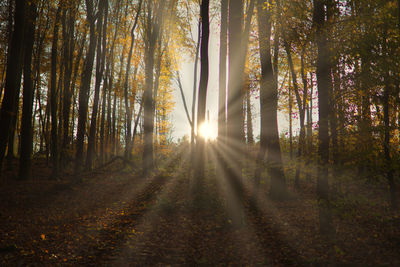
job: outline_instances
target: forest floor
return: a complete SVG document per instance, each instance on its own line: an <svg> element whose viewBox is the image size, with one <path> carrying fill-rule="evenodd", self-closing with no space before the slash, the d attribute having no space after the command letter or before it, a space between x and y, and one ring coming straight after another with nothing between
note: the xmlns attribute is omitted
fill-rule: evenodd
<svg viewBox="0 0 400 267"><path fill-rule="evenodd" d="M188 167L178 155L161 168L147 180L128 168L117 167L118 171L110 167L85 174L79 183L72 182L71 175L66 174L58 181L48 179L50 172L43 161L37 160L33 168L33 179L29 181L16 181L11 179L16 171L10 170L1 178L0 193L0 266L50 265L120 266L209 265L234 266L349 265L372 266L377 265L400 266L400 228L399 213L391 211L384 198L384 188L374 185L345 184L349 193L342 192L336 199L334 210L336 240L328 242L318 234L318 213L315 192L315 183L302 181L302 185L290 200L277 202L268 199L266 189L262 189L256 205L250 205L250 193L245 187L240 197L232 193L223 178L217 176L212 168L208 169L201 198L194 201L191 193Z"/></svg>

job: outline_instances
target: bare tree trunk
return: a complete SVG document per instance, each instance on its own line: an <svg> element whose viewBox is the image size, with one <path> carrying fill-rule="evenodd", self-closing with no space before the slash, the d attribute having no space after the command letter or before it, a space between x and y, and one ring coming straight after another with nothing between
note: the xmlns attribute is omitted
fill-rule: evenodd
<svg viewBox="0 0 400 267"><path fill-rule="evenodd" d="M51 128L51 149L52 173L52 177L56 179L58 178L58 174L59 168L58 163L58 149L57 126L57 83L56 85L57 77L57 68L58 46L58 38L59 24L61 8L61 2L57 9L55 17L53 34L53 38L51 52L51 69L50 92L50 106Z"/></svg>
<svg viewBox="0 0 400 267"><path fill-rule="evenodd" d="M23 40L25 21L25 0L16 0L14 20L14 30L12 34L12 38L9 53L10 54L7 58L7 69L4 95L1 107L0 116L0 125L2 126L0 129L0 173L2 170L2 165L5 153L10 130L15 113L18 96L17 94L21 78L22 62Z"/></svg>
<svg viewBox="0 0 400 267"><path fill-rule="evenodd" d="M229 164L227 169L230 180L237 185L240 180L241 182L242 174L242 161L241 157L244 143L243 110L243 96L242 92L243 78L243 72L244 66L240 66L242 63L243 51L242 47L243 11L243 1L229 1L229 25L228 23L229 39L229 68L228 91L227 124L227 138L228 144L232 151L227 155L229 158Z"/></svg>
<svg viewBox="0 0 400 267"><path fill-rule="evenodd" d="M307 82L306 78L304 74L304 56L305 50L303 49L301 56L301 75L303 82L303 99L301 98L297 81L297 76L294 67L290 46L286 38L286 34L283 32L284 44L285 48L288 59L289 66L293 84L293 87L300 116L299 115L300 121L300 133L298 145L297 156L296 172L295 177L295 187L298 188L299 186L300 167L301 161L302 147L304 142L305 128L304 130L305 120L305 108L307 97ZM291 99L291 95L290 97L289 109L291 110L292 104ZM291 159L293 152L291 147L291 149ZM290 85L290 79L289 82Z"/></svg>
<svg viewBox="0 0 400 267"><path fill-rule="evenodd" d="M390 123L390 109L389 111L390 105L389 100L391 93L391 85L389 69L388 71L387 69L384 78L384 84L383 107L384 117L383 115L384 125L384 155L385 161L386 177L388 181L390 197L390 201L392 209L397 209L398 207L397 199L396 188L394 177L394 172L392 162L392 158L390 152L390 142L391 136L390 132L391 128ZM384 32L384 37L385 43L384 41L383 50L386 58L391 55L389 55L386 43L387 35L387 30L385 27Z"/></svg>
<svg viewBox="0 0 400 267"><path fill-rule="evenodd" d="M200 61L201 63L199 93L197 117L198 115L197 124L197 131L199 134L199 130L202 124L205 123L206 115L206 103L207 89L209 74L209 61L208 57L209 37L210 30L209 25L209 0L202 0L200 11L201 15L201 46ZM204 178L205 160L205 138L197 138L197 149L196 153L197 157L196 163L195 190L201 190L201 185Z"/></svg>
<svg viewBox="0 0 400 267"><path fill-rule="evenodd" d="M221 21L220 44L220 51L219 74L219 101L218 124L218 144L222 144L222 147L225 141L226 133L226 89L227 91L226 84L227 74L226 70L227 52L227 34L228 12L228 0L221 0ZM222 149L219 149L220 154Z"/></svg>
<svg viewBox="0 0 400 267"><path fill-rule="evenodd" d="M154 167L153 143L154 121L154 101L153 97L154 83L154 56L157 40L158 40L163 16L164 8L167 1L159 2L156 11L152 2L147 3L146 31L145 44L145 80L144 105L144 137L143 162L142 170L145 177L147 176Z"/></svg>
<svg viewBox="0 0 400 267"><path fill-rule="evenodd" d="M247 126L247 143L250 144L254 144L253 132L252 117L251 105L251 101L250 86L246 91L246 102Z"/></svg>
<svg viewBox="0 0 400 267"><path fill-rule="evenodd" d="M89 133L87 153L86 164L86 168L90 170L93 166L93 158L95 153L95 149L97 126L97 120L99 104L100 90L101 81L103 80L103 75L105 64L105 53L106 47L102 45L105 43L106 36L105 34L106 32L108 12L108 1L104 0L100 0L99 3L99 10L97 14L97 46L96 69L96 78L94 92L94 97L92 113Z"/></svg>
<svg viewBox="0 0 400 267"><path fill-rule="evenodd" d="M88 49L82 74L81 84L79 94L79 106L78 119L77 142L75 162L75 173L79 174L82 168L84 143L84 138L86 129L86 125L88 109L88 104L90 88L93 67L96 47L96 42L97 36L95 26L95 17L93 7L93 0L86 0L87 16L87 20L89 24L90 34L89 48Z"/></svg>
<svg viewBox="0 0 400 267"><path fill-rule="evenodd" d="M268 170L271 177L270 196L275 199L281 199L286 197L287 193L286 183L282 165L282 160L277 121L277 113L278 95L277 80L274 76L273 67L271 60L270 38L271 34L271 14L269 8L264 6L264 1L258 0L257 8L259 35L261 67L260 101L261 115L260 151L257 158L257 168L255 172L255 187L257 188L259 185L262 167L262 162L268 148L267 162L269 163ZM278 42L277 32L274 41Z"/></svg>
<svg viewBox="0 0 400 267"><path fill-rule="evenodd" d="M316 71L317 77L318 93L319 115L319 145L318 150L319 158L317 184L317 193L319 201L319 210L320 230L321 234L331 237L335 236L335 230L333 226L331 210L329 198L328 168L329 162L329 132L328 123L330 114L329 109L329 89L331 85L330 74L330 69L329 54L326 36L325 35L325 12L324 1L320 0L314 0L314 7L313 22L317 32L316 42L318 50Z"/></svg>
<svg viewBox="0 0 400 267"><path fill-rule="evenodd" d="M67 154L67 146L69 143L69 135L70 113L72 97L72 89L73 85L71 83L73 69L74 55L74 45L75 17L74 15L75 9L70 7L68 10L68 25L63 25L64 51L65 62L64 85L63 105L62 106L63 109L62 114L62 139L60 159L60 165L63 169L65 165L65 158ZM75 63L79 65L79 62Z"/></svg>
<svg viewBox="0 0 400 267"><path fill-rule="evenodd" d="M289 117L289 144L290 160L294 159L293 158L293 137L292 120L292 111L293 107L292 100L292 89L290 76L294 76L289 73L288 90L288 99Z"/></svg>
<svg viewBox="0 0 400 267"><path fill-rule="evenodd" d="M198 60L200 51L201 33L201 23L199 19L198 26L198 34L197 41L195 58L194 65L194 78L193 87L192 108L192 117L193 125L191 129L191 162L194 163L195 159L195 133L196 113L197 92L198 87L197 80L198 73L197 75L198 69Z"/></svg>
<svg viewBox="0 0 400 267"><path fill-rule="evenodd" d="M128 56L125 74L124 85L124 90L125 104L126 114L127 128L126 132L125 159L129 161L131 150L131 127L132 115L131 108L129 103L128 88L128 81L131 65L131 61L135 39L135 33L134 33L137 26L138 20L141 10L141 6L143 1L141 0L139 4L135 19L134 24L131 30L131 41Z"/></svg>
<svg viewBox="0 0 400 267"><path fill-rule="evenodd" d="M176 76L177 83L180 90L181 95L184 106L185 112L189 123L192 128L193 126L193 122L190 116L186 101L185 95L184 94L183 87L181 82L180 75L179 71L177 71Z"/></svg>
<svg viewBox="0 0 400 267"><path fill-rule="evenodd" d="M145 83L146 85L144 93L144 137L143 164L142 168L143 174L146 177L153 168L154 161L153 156L153 135L154 125L153 100L153 83L154 55L156 39L152 30L152 23L153 3L149 2L147 5L147 37L145 51Z"/></svg>
<svg viewBox="0 0 400 267"><path fill-rule="evenodd" d="M32 111L34 94L32 76L32 57L34 41L36 15L36 6L33 1L29 6L27 18L27 25L25 38L24 65L24 77L23 100L23 104L21 132L21 152L19 168L19 179L29 179L31 175L32 145L33 145L32 138L33 131L32 126Z"/></svg>

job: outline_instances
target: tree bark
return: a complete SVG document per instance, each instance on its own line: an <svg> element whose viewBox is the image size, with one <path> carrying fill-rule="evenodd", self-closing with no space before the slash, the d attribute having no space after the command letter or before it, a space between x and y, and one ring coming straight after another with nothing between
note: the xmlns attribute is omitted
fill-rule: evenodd
<svg viewBox="0 0 400 267"><path fill-rule="evenodd" d="M99 3L99 10L97 14L97 45L96 68L96 78L94 92L94 97L92 113L89 133L87 153L86 164L87 169L91 170L93 166L93 158L95 153L95 149L97 126L97 121L99 102L101 81L103 80L103 75L105 64L105 52L106 48L103 44L106 37L103 31L107 26L108 6L108 1L104 0L100 0Z"/></svg>
<svg viewBox="0 0 400 267"><path fill-rule="evenodd" d="M232 151L227 155L229 164L227 167L228 174L230 179L237 184L236 182L241 181L242 175L242 161L241 157L244 143L243 110L243 96L242 92L243 78L243 66L239 66L242 64L243 52L242 42L243 24L243 1L241 0L229 2L229 21L228 28L229 34L228 38L229 44L229 52L228 50L229 60L228 97L227 118L227 144Z"/></svg>
<svg viewBox="0 0 400 267"><path fill-rule="evenodd" d="M56 11L53 32L53 36L51 52L51 64L50 87L50 106L51 128L51 133L50 150L52 166L52 177L57 180L58 176L58 170L59 172L58 159L59 154L58 151L57 124L57 68L58 46L58 41L59 23L62 3L60 3Z"/></svg>
<svg viewBox="0 0 400 267"><path fill-rule="evenodd" d="M250 144L254 144L253 131L252 117L251 104L251 95L250 93L251 89L249 85L249 88L246 89L246 105L247 123L247 143Z"/></svg>
<svg viewBox="0 0 400 267"><path fill-rule="evenodd" d="M63 25L64 51L65 63L64 84L62 112L62 132L63 134L62 139L60 159L60 165L63 169L65 165L65 158L67 155L67 147L70 142L69 131L70 117L70 113L72 98L72 89L73 85L71 83L73 69L75 41L74 35L75 29L75 17L74 13L76 10L70 6L68 9L68 25Z"/></svg>
<svg viewBox="0 0 400 267"><path fill-rule="evenodd" d="M96 47L96 42L97 36L95 26L95 20L96 20L93 9L93 0L86 0L87 14L87 21L89 25L90 32L90 36L89 45L82 74L81 83L79 94L79 102L78 121L77 138L77 142L75 162L75 174L79 174L82 168L84 144L84 139L86 128L90 87L93 67Z"/></svg>
<svg viewBox="0 0 400 267"><path fill-rule="evenodd" d="M330 72L329 52L325 30L325 9L323 0L314 0L314 7L313 22L316 29L316 43L318 50L316 66L317 83L318 91L319 119L319 131L318 138L319 142L318 153L319 158L317 184L317 190L319 211L320 231L321 234L326 236L333 237L335 234L335 230L332 223L332 218L329 197L328 169L329 161L329 132L328 123L330 114L329 109L329 89L331 85Z"/></svg>
<svg viewBox="0 0 400 267"><path fill-rule="evenodd" d="M142 168L143 176L146 177L154 167L153 143L154 121L154 101L153 97L154 81L154 56L156 45L158 39L166 1L161 1L157 7L157 10L153 10L153 2L147 3L146 29L145 46L145 80L144 103L144 144L142 164Z"/></svg>
<svg viewBox="0 0 400 267"><path fill-rule="evenodd" d="M31 174L31 167L33 139L32 138L33 133L32 124L32 113L34 93L32 75L32 59L34 40L36 16L36 5L34 1L29 5L27 17L27 25L25 37L24 66L24 75L23 98L23 104L21 124L21 152L19 168L19 179L25 180L30 178Z"/></svg>
<svg viewBox="0 0 400 267"><path fill-rule="evenodd" d="M193 125L191 129L191 162L194 163L195 159L195 144L196 136L195 132L196 114L197 91L198 87L197 81L198 71L198 62L200 50L201 34L201 22L199 19L198 24L198 33L197 40L195 57L194 62L194 77L193 86L192 107L192 117Z"/></svg>
<svg viewBox="0 0 400 267"><path fill-rule="evenodd" d="M156 40L156 37L153 31L153 21L152 17L153 9L153 3L149 2L147 5L147 39L145 43L145 80L144 103L144 137L143 164L142 168L143 176L147 176L153 168L154 161L153 152L153 136L154 124L153 101L153 85L154 56Z"/></svg>
<svg viewBox="0 0 400 267"><path fill-rule="evenodd" d="M282 160L277 120L278 90L277 85L277 81L274 75L273 66L271 60L270 38L271 34L271 14L269 8L264 7L264 1L258 0L257 9L259 35L259 43L261 66L260 100L261 118L260 149L257 159L257 167L255 173L255 183L256 191L259 186L263 159L268 148L267 163L268 161L268 171L271 177L270 196L275 199L280 199L285 198L287 194L286 183L282 165ZM276 32L275 38L278 37ZM275 42L279 41L276 38Z"/></svg>
<svg viewBox="0 0 400 267"><path fill-rule="evenodd" d="M131 108L129 103L128 84L129 75L131 66L131 62L133 50L133 48L135 40L135 33L134 33L137 26L139 15L141 11L141 6L143 1L141 0L139 3L138 9L135 18L134 25L132 26L131 33L131 41L128 56L125 74L124 85L124 95L125 101L126 117L127 123L125 153L125 159L128 160L130 159L131 147L131 129L132 115Z"/></svg>
<svg viewBox="0 0 400 267"><path fill-rule="evenodd" d="M209 22L209 0L202 0L200 11L201 19L201 37L200 68L201 66L200 75L200 80L198 98L197 125L197 134L199 132L201 125L205 123L206 119L206 102L207 90L209 75L209 60L208 56L209 38L210 31ZM197 138L197 149L196 153L197 157L196 164L197 162L196 168L195 187L197 190L200 189L202 182L204 178L205 160L205 139L200 137L201 138Z"/></svg>
<svg viewBox="0 0 400 267"><path fill-rule="evenodd" d="M221 18L220 41L220 51L219 56L220 54L219 71L219 101L218 124L218 143L220 147L219 152L220 154L226 137L226 92L227 89L226 84L227 74L226 70L227 52L227 34L228 12L228 0L221 0Z"/></svg>
<svg viewBox="0 0 400 267"><path fill-rule="evenodd" d="M21 77L22 63L23 41L25 22L25 0L16 0L14 20L14 30L12 34L11 44L9 52L9 56L7 56L7 69L4 94L0 114L0 172L2 171L2 167L11 125L16 113L18 96L17 94Z"/></svg>

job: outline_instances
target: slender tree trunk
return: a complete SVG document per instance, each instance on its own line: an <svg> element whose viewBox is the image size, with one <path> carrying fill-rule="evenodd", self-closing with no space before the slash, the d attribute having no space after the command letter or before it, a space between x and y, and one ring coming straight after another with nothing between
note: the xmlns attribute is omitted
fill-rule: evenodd
<svg viewBox="0 0 400 267"><path fill-rule="evenodd" d="M385 79L384 100L383 106L384 110L384 155L386 168L387 172L386 173L386 177L388 181L390 194L390 199L391 205L393 209L397 209L397 201L393 170L392 161L390 153L390 122L389 99L389 88L390 86L388 80L388 75L386 75Z"/></svg>
<svg viewBox="0 0 400 267"><path fill-rule="evenodd" d="M86 57L84 68L82 73L81 84L79 94L79 104L78 119L77 142L75 162L75 173L78 174L82 168L84 144L84 138L85 134L87 117L88 109L88 104L90 88L93 67L96 47L96 42L97 36L95 26L95 18L93 8L93 0L86 0L87 16L87 20L89 24L90 34L89 46Z"/></svg>
<svg viewBox="0 0 400 267"><path fill-rule="evenodd" d="M21 130L21 152L19 168L19 179L29 179L31 175L31 163L33 139L32 137L33 133L32 124L32 111L34 94L32 76L32 59L34 39L36 16L36 6L34 2L29 5L27 17L27 22L24 58L24 76L23 99L22 121Z"/></svg>
<svg viewBox="0 0 400 267"><path fill-rule="evenodd" d="M313 75L310 71L310 82L311 86L310 91L309 112L308 123L308 131L307 129L308 135L308 149L311 159L311 155L313 151L313 104L314 86L314 82Z"/></svg>
<svg viewBox="0 0 400 267"><path fill-rule="evenodd" d="M391 88L392 84L390 80L390 74L387 68L384 78L384 84L383 107L384 117L383 115L384 127L384 154L386 169L386 177L388 181L390 197L390 201L392 209L397 209L398 207L396 191L396 187L394 177L394 173L391 154L390 152L391 148L390 141L391 137L390 130L391 127L390 122L390 102ZM391 55L389 55L386 43L387 39L387 30L385 25L384 33L384 37L385 43L384 41L383 50L386 58Z"/></svg>
<svg viewBox="0 0 400 267"><path fill-rule="evenodd" d="M225 139L226 137L226 84L227 74L226 70L227 52L227 34L228 12L228 0L221 0L221 21L220 44L220 51L219 74L219 101L218 124L218 143L223 148L223 143L227 141ZM221 157L222 156L221 151L221 147L218 151Z"/></svg>
<svg viewBox="0 0 400 267"><path fill-rule="evenodd" d="M74 14L75 10L74 8L69 8L68 13L68 28L63 30L64 44L65 66L64 87L62 119L62 128L63 132L61 149L60 160L60 164L61 168L64 168L66 162L65 161L67 154L67 147L69 143L69 135L70 113L72 97L72 89L73 85L71 83L73 69L74 55L74 36L75 18Z"/></svg>
<svg viewBox="0 0 400 267"><path fill-rule="evenodd" d="M301 55L301 76L303 83L303 100L301 106L298 102L298 106L300 111L300 133L298 146L297 157L296 171L295 178L295 188L299 188L300 184L299 179L300 181L301 160L301 156L304 155L305 149L305 117L308 95L308 91L307 78L305 74L304 67L304 63L305 49L303 49ZM299 101L299 99L296 100Z"/></svg>
<svg viewBox="0 0 400 267"><path fill-rule="evenodd" d="M290 76L292 76L289 72L288 90L288 99L289 117L289 144L290 160L294 159L293 158L293 138L292 119L292 97L292 89Z"/></svg>
<svg viewBox="0 0 400 267"><path fill-rule="evenodd" d="M201 48L200 59L201 63L200 78L198 106L197 118L197 131L199 134L199 130L202 124L204 124L206 119L206 102L207 90L209 75L209 60L208 56L209 38L210 29L209 26L209 0L202 0L200 11L201 15ZM203 178L204 180L205 158L205 139L200 137L201 138L197 138L197 158L195 189L200 189Z"/></svg>
<svg viewBox="0 0 400 267"><path fill-rule="evenodd" d="M156 41L156 36L153 31L153 21L152 17L153 9L152 1L146 4L148 9L147 12L147 39L145 43L145 79L144 106L144 138L143 163L142 169L144 178L146 177L154 167L153 146L154 116L153 109L153 89L154 83L153 79L154 61L154 56Z"/></svg>
<svg viewBox="0 0 400 267"><path fill-rule="evenodd" d="M282 165L282 158L280 145L277 118L278 95L277 80L274 76L273 67L271 60L270 44L271 28L271 14L269 8L264 6L264 1L258 0L257 8L259 35L260 35L259 42L261 65L260 103L261 111L261 123L260 146L260 151L257 158L257 166L255 174L255 186L258 187L260 179L262 167L262 162L268 148L267 162L269 163L268 170L271 177L270 196L275 199L281 199L286 197L287 193L286 183ZM278 38L276 33L275 37ZM276 39L275 42L279 41Z"/></svg>
<svg viewBox="0 0 400 267"><path fill-rule="evenodd" d="M253 131L252 119L251 102L251 97L250 90L251 90L250 86L248 87L246 91L246 105L247 111L246 109L247 119L247 141L249 145L254 144Z"/></svg>
<svg viewBox="0 0 400 267"><path fill-rule="evenodd" d="M18 83L17 87L16 98L17 100L15 108L15 113L14 111L15 116L13 116L11 124L9 131L10 131L8 141L7 162L7 167L10 171L13 167L13 161L15 158L15 146L19 147L18 146L15 134L18 132L20 106L19 95L20 97L21 80L21 78L17 83ZM21 77L21 73L19 76Z"/></svg>
<svg viewBox="0 0 400 267"><path fill-rule="evenodd" d="M284 44L285 48L288 59L289 66L293 84L294 91L299 112L300 126L300 133L298 145L297 156L296 172L295 177L295 187L298 188L299 186L300 167L301 161L302 148L304 140L305 131L304 127L305 123L305 108L307 96L307 82L306 78L304 74L304 48L301 55L301 75L303 82L303 99L301 98L297 81L297 75L295 71L290 46L286 38L286 34L283 32ZM289 110L292 106L291 98L290 96ZM293 151L291 147L291 159L292 157ZM292 144L292 141L289 142ZM289 82L290 85L290 79Z"/></svg>
<svg viewBox="0 0 400 267"><path fill-rule="evenodd" d="M135 30L137 26L139 15L141 10L142 0L139 3L139 4L135 19L134 24L131 30L131 41L128 56L125 74L124 85L125 108L126 112L126 116L127 126L126 134L125 159L129 161L131 150L131 127L132 115L131 108L129 103L128 86L128 82L131 65L131 61L135 39Z"/></svg>
<svg viewBox="0 0 400 267"><path fill-rule="evenodd" d="M17 94L21 78L22 63L23 41L25 22L25 0L16 0L14 20L14 30L12 34L9 53L7 57L7 69L4 94L1 107L0 116L0 173L2 170L2 165L12 122L16 114L18 96Z"/></svg>
<svg viewBox="0 0 400 267"><path fill-rule="evenodd" d="M53 38L51 52L51 64L50 87L50 106L51 128L51 140L50 142L51 146L50 153L51 151L52 169L52 177L57 179L58 177L59 166L58 165L58 149L57 126L57 73L57 68L58 46L58 40L59 24L61 9L61 2L57 9L55 17L53 34Z"/></svg>
<svg viewBox="0 0 400 267"><path fill-rule="evenodd" d="M160 123L161 119L160 121L159 111L156 107L158 98L159 85L161 72L161 63L163 54L162 47L161 49L162 43L161 37L160 35L157 41L158 45L157 46L157 51L156 56L157 54L155 65L155 72L153 90L153 103L152 105L153 113L155 117L156 124L155 135L156 133L155 141L154 154L157 154L157 147L159 139L160 127L161 129ZM157 166L157 159L158 158L154 159L154 166Z"/></svg>
<svg viewBox="0 0 400 267"><path fill-rule="evenodd" d="M93 166L93 158L95 153L95 149L97 126L97 120L99 104L100 92L100 86L103 79L103 75L105 64L105 53L106 47L103 45L105 41L106 37L105 32L106 34L105 28L107 27L108 7L108 1L104 0L99 1L99 10L97 14L97 46L96 69L96 78L94 92L94 96L93 107L90 126L87 151L86 168L90 170Z"/></svg>
<svg viewBox="0 0 400 267"><path fill-rule="evenodd" d="M143 162L142 170L143 172L143 176L146 177L154 167L153 143L154 121L154 100L153 96L154 84L154 75L153 73L155 64L154 59L155 50L158 38L160 38L160 33L162 25L163 16L165 11L164 9L167 1L164 1L159 3L156 11L152 2L147 3L146 33L145 42L145 80L144 103L144 137Z"/></svg>
<svg viewBox="0 0 400 267"><path fill-rule="evenodd" d="M242 46L243 12L243 1L229 1L229 23L228 27L229 33L229 68L228 91L227 125L227 141L231 151L228 156L229 158L228 174L230 179L237 185L242 177L242 158L241 160L244 142L243 111L243 96L242 92L243 78L243 70L244 66L240 66L242 63L243 51Z"/></svg>
<svg viewBox="0 0 400 267"><path fill-rule="evenodd" d="M186 101L185 95L184 94L183 87L181 82L180 75L179 71L177 71L176 76L177 76L176 81L177 79L178 86L180 90L181 95L184 106L185 112L189 123L192 128L193 126L193 122L190 116Z"/></svg>
<svg viewBox="0 0 400 267"><path fill-rule="evenodd" d="M331 85L330 72L329 52L328 50L327 39L325 35L325 9L323 0L314 0L314 8L313 21L317 31L317 38L316 42L318 50L316 66L318 93L319 117L319 136L318 134L319 143L318 152L319 158L317 184L317 190L319 209L320 232L324 235L331 237L335 236L335 230L332 223L332 218L329 197L328 169L329 163L329 130L328 125L330 113L329 106L329 89Z"/></svg>
<svg viewBox="0 0 400 267"><path fill-rule="evenodd" d="M195 161L195 138L196 134L195 133L196 113L197 92L198 86L197 82L198 70L198 62L200 50L201 34L201 22L199 19L198 26L198 34L197 41L195 58L194 65L194 78L193 87L192 108L192 120L193 124L191 130L191 162L194 163Z"/></svg>

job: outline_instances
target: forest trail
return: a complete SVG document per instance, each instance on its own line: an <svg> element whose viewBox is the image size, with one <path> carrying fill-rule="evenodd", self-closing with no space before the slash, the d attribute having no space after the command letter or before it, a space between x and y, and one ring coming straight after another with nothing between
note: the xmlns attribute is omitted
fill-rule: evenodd
<svg viewBox="0 0 400 267"><path fill-rule="evenodd" d="M264 265L298 263L293 256L287 254L288 245L283 245L267 222L257 219L246 203L242 203L240 213L244 214L243 225L235 226L227 208L227 198L214 173L207 176L204 193L199 203L194 204L190 189L190 181L187 177L187 168L183 168L180 159L171 159L169 166L163 167L166 171L155 174L153 178L144 179L137 175L123 173L101 172L93 173L78 185L65 182L56 182L36 180L23 184L15 182L2 186L1 203L1 249L0 253L2 265L27 265L40 262L47 264L63 263L73 265L90 265L105 264L113 266L162 265ZM13 195L8 194L12 188L18 188Z"/></svg>
<svg viewBox="0 0 400 267"><path fill-rule="evenodd" d="M60 181L38 179L21 183L11 180L0 186L0 264L4 266L27 265L38 263L93 266L97 265L122 266L163 266L167 265L194 266L202 265L215 266L221 265L258 266L287 266L325 264L335 261L341 263L362 263L368 260L362 253L367 249L363 240L354 240L360 247L353 250L354 254L348 253L343 244L338 242L335 248L329 247L318 235L318 221L313 192L308 192L306 187L296 195L296 199L280 202L269 201L263 189L257 202L250 202L251 196L248 186L244 185L239 192L233 193L228 177L218 176L211 164L207 170L202 193L196 202L193 197L188 171L191 167L187 161L188 157L176 154L164 162L160 162L157 173L146 179L129 168L124 169L116 163L107 169L85 174L82 182L75 184L67 181L67 177ZM380 257L373 260L384 262L386 256L396 252L387 248L394 245L384 243ZM383 240L397 241L382 235Z"/></svg>

